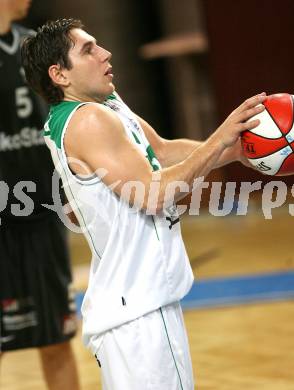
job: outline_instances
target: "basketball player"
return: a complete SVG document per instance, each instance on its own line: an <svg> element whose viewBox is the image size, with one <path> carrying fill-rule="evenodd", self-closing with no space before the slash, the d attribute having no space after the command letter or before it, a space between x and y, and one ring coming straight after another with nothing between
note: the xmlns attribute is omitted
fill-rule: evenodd
<svg viewBox="0 0 294 390"><path fill-rule="evenodd" d="M45 137L57 168L67 189L67 194L88 240L93 255L89 283L82 307L83 317L83 336L85 344L91 349L102 369L103 388L109 390L163 390L194 389L190 354L179 300L188 292L193 282L193 276L181 236L179 218L174 203L183 195L175 185L175 191L169 191L175 182L181 181L186 184L186 192L191 190L194 178L205 175L216 167L241 158L239 136L241 131L254 128L259 122L246 120L263 110L264 93L249 99L236 109L218 129L204 142L181 140L168 141L161 138L149 124L132 112L115 92L111 63L111 53L99 46L94 38L85 31L80 21L68 19L48 23L39 29L37 35L26 40L22 48L23 62L28 83L52 105L45 127Z"/></svg>
<svg viewBox="0 0 294 390"><path fill-rule="evenodd" d="M71 277L65 231L56 214L43 207L42 203L52 204L51 180L53 169L53 165L41 133L46 108L28 87L24 80L24 72L20 65L20 42L26 36L34 33L12 22L26 16L30 4L29 0L0 0L0 181L1 185L0 198L1 202L0 251L0 353L24 348L39 347L40 354L44 375L49 389L70 390L79 389L77 373L74 356L69 341L75 334L76 324L73 296L70 290Z"/></svg>

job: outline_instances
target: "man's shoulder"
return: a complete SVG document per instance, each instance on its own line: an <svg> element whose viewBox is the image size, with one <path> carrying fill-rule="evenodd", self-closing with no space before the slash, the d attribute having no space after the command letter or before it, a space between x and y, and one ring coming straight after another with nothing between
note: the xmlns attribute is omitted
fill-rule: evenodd
<svg viewBox="0 0 294 390"><path fill-rule="evenodd" d="M79 128L83 127L90 128L94 125L96 127L101 127L99 126L105 127L108 123L108 125L112 125L116 122L117 118L114 112L105 105L100 103L85 102L80 105L76 112L71 122L75 124L79 123Z"/></svg>
<svg viewBox="0 0 294 390"><path fill-rule="evenodd" d="M119 119L112 110L102 104L98 103L85 103L78 108L70 120L68 128L70 134L75 138L88 139L99 137L100 140L104 139L115 138L119 137L123 130L123 125Z"/></svg>
<svg viewBox="0 0 294 390"><path fill-rule="evenodd" d="M92 102L72 101L63 101L59 103L51 106L44 128L44 135L49 137L54 140L58 148L61 148L62 140L62 135L67 128L67 134L69 133L76 137L83 137L92 131L96 132L100 129L104 129L110 127L113 122L111 122L113 114L105 107L101 104Z"/></svg>

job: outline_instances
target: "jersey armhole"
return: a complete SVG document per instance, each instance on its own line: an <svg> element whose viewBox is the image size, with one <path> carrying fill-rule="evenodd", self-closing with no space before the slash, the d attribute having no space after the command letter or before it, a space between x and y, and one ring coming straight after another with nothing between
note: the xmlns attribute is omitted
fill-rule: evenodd
<svg viewBox="0 0 294 390"><path fill-rule="evenodd" d="M72 158L67 156L64 146L64 139L66 131L70 122L70 121L77 110L81 107L87 104L95 104L91 102L82 102L74 108L68 117L63 128L60 141L61 143L61 151L63 159L70 174L72 178L80 184L85 185L91 185L100 182L101 180L95 173L88 176L79 175L73 172L70 167L68 161L69 159L73 159L81 165L84 165L84 163L77 159Z"/></svg>

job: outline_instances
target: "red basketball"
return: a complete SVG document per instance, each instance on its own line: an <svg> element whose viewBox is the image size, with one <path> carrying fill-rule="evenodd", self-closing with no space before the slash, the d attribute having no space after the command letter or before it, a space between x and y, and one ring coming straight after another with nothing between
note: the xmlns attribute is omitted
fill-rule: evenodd
<svg viewBox="0 0 294 390"><path fill-rule="evenodd" d="M287 175L294 174L294 139L293 116L293 96L286 93L281 93L268 96L264 103L265 110L254 117L259 119L260 123L256 128L243 132L241 136L242 149L244 154L255 168L264 174L273 175Z"/></svg>

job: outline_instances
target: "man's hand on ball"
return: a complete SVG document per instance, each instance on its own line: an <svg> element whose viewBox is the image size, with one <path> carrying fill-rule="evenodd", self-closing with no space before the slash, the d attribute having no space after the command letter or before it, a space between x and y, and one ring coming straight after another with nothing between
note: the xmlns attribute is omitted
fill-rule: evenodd
<svg viewBox="0 0 294 390"><path fill-rule="evenodd" d="M235 144L225 149L220 160L219 161L219 165L216 166L219 167L230 163L235 161L239 161L240 162L244 165L248 167L252 168L252 166L244 155L242 150L241 139L239 138Z"/></svg>
<svg viewBox="0 0 294 390"><path fill-rule="evenodd" d="M241 140L240 137L234 146L232 146L232 148L234 151L234 160L232 161L237 161L241 162L244 166L252 168L255 168L249 162L247 158L248 157L245 157L243 152L241 142Z"/></svg>
<svg viewBox="0 0 294 390"><path fill-rule="evenodd" d="M248 99L233 111L216 131L215 135L219 137L220 142L226 147L229 147L235 144L238 140L240 135L243 131L252 129L258 126L260 122L258 119L248 120L259 113L261 113L265 108L262 103L266 100L267 97L265 93L261 93L263 94L256 95Z"/></svg>

